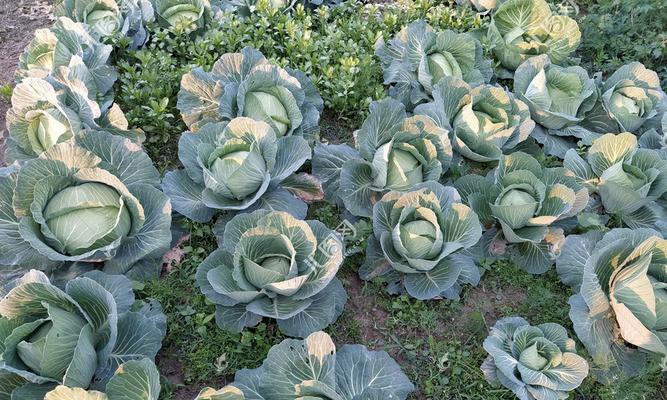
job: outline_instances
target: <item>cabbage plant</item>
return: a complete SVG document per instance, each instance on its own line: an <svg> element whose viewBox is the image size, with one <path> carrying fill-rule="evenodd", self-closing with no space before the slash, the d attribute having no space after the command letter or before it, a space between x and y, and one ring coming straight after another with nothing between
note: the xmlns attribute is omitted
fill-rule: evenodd
<svg viewBox="0 0 667 400"><path fill-rule="evenodd" d="M187 126L194 132L208 122L227 121L239 116L243 116L268 123L278 136L301 135L314 142L319 133L318 120L323 107L323 102L312 82L302 72L273 65L258 51L247 46L239 53L226 53L215 64L209 73L200 68L196 68L182 78L177 105Z"/></svg>
<svg viewBox="0 0 667 400"><path fill-rule="evenodd" d="M102 129L138 142L143 141L143 135L137 131L127 131L127 120L117 105L109 105L103 110L98 103L93 100L84 82L77 78L84 76L87 70L79 57L75 55L72 68L60 67L58 76L50 76L46 79L36 78L24 78L12 91L11 106L6 117L9 135L6 156L8 161L32 159L38 156L55 145L68 140L86 129Z"/></svg>
<svg viewBox="0 0 667 400"><path fill-rule="evenodd" d="M0 343L4 352L0 364L0 380L4 394L12 398L26 400L104 399L115 400L157 400L159 391L159 376L152 361L160 348L166 331L166 318L159 303L152 299L135 301L131 281L123 276L105 274L99 271L93 271L68 281L64 289L54 286L43 272L31 270L19 279L9 282L3 290L4 296L0 302ZM144 389L151 395L142 395Z"/></svg>
<svg viewBox="0 0 667 400"><path fill-rule="evenodd" d="M448 30L436 32L425 20L417 20L402 29L393 39L386 43L380 38L376 46L376 54L380 60L384 71L384 84L391 85L390 95L403 103L409 111L416 105L431 99L434 86L444 78L450 76L458 78L474 85L489 82L492 75L491 62L483 57L482 47L478 41L467 33L458 33Z"/></svg>
<svg viewBox="0 0 667 400"><path fill-rule="evenodd" d="M18 80L28 77L45 78L63 66L67 67L75 56L79 57L87 68L94 81L94 86L99 94L105 94L110 91L117 78L117 74L109 59L113 47L99 42L89 31L88 27L84 24L75 22L65 17L59 17L50 29L39 29L35 31L35 37L28 45L20 57L18 69L16 73Z"/></svg>
<svg viewBox="0 0 667 400"><path fill-rule="evenodd" d="M504 241L511 245L509 249L511 258L520 267L533 274L544 273L553 265L563 239L563 229L558 226L558 222L577 215L586 207L589 197L587 188L570 176L564 168L543 168L537 160L522 151L501 157L497 170L485 177L474 175L467 175L460 178L454 183L462 198L478 215L482 224L493 233L500 242ZM500 232L495 233L496 226L500 226Z"/></svg>
<svg viewBox="0 0 667 400"><path fill-rule="evenodd" d="M651 228L657 222L665 218L665 207L656 201L667 192L667 160L663 159L658 151L638 148L636 135L626 132L617 135L607 134L595 140L586 155L586 159L579 156L575 150L570 150L565 154L564 167L580 182L586 185L600 197L604 213L614 215L624 224L631 228Z"/></svg>
<svg viewBox="0 0 667 400"><path fill-rule="evenodd" d="M527 104L530 110L532 118L538 125L531 135L538 141L543 144L546 153L562 158L568 149L576 148L577 139L588 145L599 135L581 126L582 122L586 116L595 106L598 97L598 93L595 82L583 68L577 66L563 67L553 64L546 54L529 59L518 67L514 76L514 92L516 96Z"/></svg>
<svg viewBox="0 0 667 400"><path fill-rule="evenodd" d="M63 0L55 5L54 10L56 16L62 16L70 18L75 21L87 24L92 32L98 39L103 40L117 35L128 36L131 40L131 48L137 48L144 44L148 37L145 24L155 19L152 3L148 0Z"/></svg>
<svg viewBox="0 0 667 400"><path fill-rule="evenodd" d="M433 101L419 106L414 110L416 114L427 115L450 133L452 146L457 153L468 159L480 162L488 162L497 160L506 153L528 138L535 126L535 122L531 119L529 109L523 101L516 99L514 95L502 88L490 85L481 85L473 87L458 78L446 77L433 88Z"/></svg>
<svg viewBox="0 0 667 400"><path fill-rule="evenodd" d="M202 389L194 400L245 400L245 396L241 389L235 387L231 385L228 385L219 390L209 387Z"/></svg>
<svg viewBox="0 0 667 400"><path fill-rule="evenodd" d="M405 400L414 387L395 361L385 351L370 351L363 345L345 345L338 352L330 336L321 331L313 333L303 340L287 339L271 348L263 364L258 369L244 369L237 372L232 386L228 386L220 397L201 397L197 400L229 399L234 400L324 399L331 400L349 400L366 399L373 400L388 399ZM232 388L240 388L241 395Z"/></svg>
<svg viewBox="0 0 667 400"><path fill-rule="evenodd" d="M394 190L400 191L409 189L417 184L429 181L437 181L448 170L452 157L452 149L445 129L441 128L429 117L422 115L408 117L402 104L393 98L371 103L369 115L355 134L356 150L344 145L319 145L314 149L313 166L313 173L322 180L326 195L331 201L344 204L345 208L355 216L372 217L373 206L387 191Z"/></svg>
<svg viewBox="0 0 667 400"><path fill-rule="evenodd" d="M481 237L482 229L477 215L467 206L462 204L459 194L452 187L444 187L436 182L427 182L415 186L408 192L391 191L375 204L373 210L373 227L374 235L368 242L365 264L361 267L359 272L362 278L367 280L379 276L391 283L400 285L411 296L421 300L432 299L438 296L455 299L459 294L461 285L466 283L475 285L479 283L480 271L471 258L458 252L475 246Z"/></svg>
<svg viewBox="0 0 667 400"><path fill-rule="evenodd" d="M565 328L555 323L548 323L532 326L522 317L506 317L497 321L491 330L490 334L485 340L483 346L489 355L481 367L487 381L495 385L501 385L509 389L521 400L540 400L565 399L569 397L569 393L579 387L590 371L585 359L576 354L575 341L569 338Z"/></svg>
<svg viewBox="0 0 667 400"><path fill-rule="evenodd" d="M155 273L161 264L160 259L170 245L171 206L168 197L158 190L160 176L149 158L138 145L127 139L101 131L88 130L67 141L54 145L37 158L2 169L0 175L0 264L17 268L37 268L55 274L101 267L108 273L130 273L136 278Z"/></svg>
<svg viewBox="0 0 667 400"><path fill-rule="evenodd" d="M88 98L86 88L76 87L69 89L57 90L49 81L37 78L26 78L13 89L11 102L12 106L7 114L7 127L9 132L8 149L7 157L11 160L34 158L55 145L68 140L88 126L96 126L94 119L100 116L99 106ZM68 101L73 98L80 102Z"/></svg>
<svg viewBox="0 0 667 400"><path fill-rule="evenodd" d="M265 317L276 319L280 330L290 336L304 337L335 322L342 312L347 298L345 290L336 275L343 261L343 247L340 237L320 222L299 220L284 212L259 210L252 213L238 215L225 225L224 231L218 232L220 248L209 255L197 269L196 280L201 290L208 299L216 305L216 321L221 328L231 331L240 331L244 328L255 326Z"/></svg>
<svg viewBox="0 0 667 400"><path fill-rule="evenodd" d="M570 17L554 14L545 0L506 0L493 13L488 32L488 38L491 44L493 53L498 59L503 67L510 71L514 71L520 64L534 56L547 55L556 64L560 64L568 58L571 53L575 51L581 41L581 33L576 22Z"/></svg>
<svg viewBox="0 0 667 400"><path fill-rule="evenodd" d="M661 122L667 111L667 96L660 86L660 80L656 72L648 69L638 61L622 66L605 81L599 85L601 94L597 106L587 117L584 123L589 129L602 134L609 133L632 132L639 136L650 129L659 129Z"/></svg>
<svg viewBox="0 0 667 400"><path fill-rule="evenodd" d="M647 359L654 358L667 360L667 290L667 241L657 231L642 228L636 229L621 228L604 233L595 230L582 235L572 235L568 237L557 264L557 271L565 283L573 287L576 292L570 299L570 316L577 336L587 349L593 360L595 376L603 383L617 382L626 377L644 373Z"/></svg>
<svg viewBox="0 0 667 400"><path fill-rule="evenodd" d="M159 400L159 396L161 388L159 371L152 360L144 358L139 360L133 360L125 362L119 366L115 373L109 380L103 392L96 390L87 390L77 387L72 387L60 385L46 393L42 400ZM41 400L41 397L33 400Z"/></svg>
<svg viewBox="0 0 667 400"><path fill-rule="evenodd" d="M168 172L162 183L163 190L171 198L174 210L193 220L203 222L211 220L217 210L224 210L229 215L239 212L248 212L261 208L286 211L300 218L305 218L308 206L303 200L314 200L323 198L321 184L312 176L305 173L295 173L311 156L311 150L304 137L294 136L277 138L275 132L267 123L239 116L229 122L211 123L203 126L197 133L184 132L179 141L179 158L186 169Z"/></svg>
<svg viewBox="0 0 667 400"><path fill-rule="evenodd" d="M204 27L207 22L211 17L211 6L209 0L151 0L159 23L168 28L180 31L196 30Z"/></svg>

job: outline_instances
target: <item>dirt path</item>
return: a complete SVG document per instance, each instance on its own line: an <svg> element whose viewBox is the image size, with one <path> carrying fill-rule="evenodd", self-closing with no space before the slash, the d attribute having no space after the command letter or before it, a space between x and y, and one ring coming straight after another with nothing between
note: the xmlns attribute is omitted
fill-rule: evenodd
<svg viewBox="0 0 667 400"><path fill-rule="evenodd" d="M18 63L18 59L24 48L31 40L36 29L50 26L53 20L51 2L43 0L8 0L0 2L0 87L14 82L14 72ZM0 97L0 165L4 165L2 161L4 152L3 140L6 134L5 117L9 104L4 98Z"/></svg>

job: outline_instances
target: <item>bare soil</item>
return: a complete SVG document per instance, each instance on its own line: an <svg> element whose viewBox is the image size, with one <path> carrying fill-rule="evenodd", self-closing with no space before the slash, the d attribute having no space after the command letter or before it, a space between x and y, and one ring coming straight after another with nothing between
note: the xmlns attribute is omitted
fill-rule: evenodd
<svg viewBox="0 0 667 400"><path fill-rule="evenodd" d="M6 0L0 2L0 86L14 83L14 71L18 64L18 59L24 48L32 39L36 29L47 27L52 24L53 20L51 1L42 0ZM6 134L6 126L5 115L10 105L6 99L0 97L0 166L3 165L4 145L4 138Z"/></svg>

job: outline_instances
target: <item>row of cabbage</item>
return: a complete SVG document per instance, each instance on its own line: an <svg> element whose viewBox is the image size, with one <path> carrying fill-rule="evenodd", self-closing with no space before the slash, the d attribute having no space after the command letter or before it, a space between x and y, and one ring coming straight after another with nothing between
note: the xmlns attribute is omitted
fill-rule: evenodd
<svg viewBox="0 0 667 400"><path fill-rule="evenodd" d="M3 282L0 305L0 399L159 399L160 390L159 373L153 362L166 332L166 319L158 302L150 299L135 301L130 278L140 280L156 276L171 242L171 200L160 191L160 175L141 147L141 130L130 130L121 110L113 102L113 85L117 77L111 59L113 41L120 34L132 38L135 47L147 39L142 24L151 20L153 6L172 29L191 28L212 10L206 2L177 2L163 3L99 1L84 6L84 2L64 2L56 7L57 21L52 28L40 30L22 55L8 118L9 141L5 159L13 164L0 170L2 243L0 254ZM308 262L322 262L301 295L310 307L313 295L319 293L320 311L330 316L322 323L295 318L280 325L295 336L309 337L304 341L287 341L275 347L266 362L272 366L238 372L236 385L257 398L273 398L297 391L314 395L335 393L342 399L395 396L403 398L414 388L397 365L385 352L370 352L361 346L345 346L337 355L331 339L323 332L299 335L296 331L316 332L311 326L326 326L340 315L346 296L340 281L333 279L342 261L342 251L315 259L318 241L331 243L334 233L317 221L302 222L284 213L258 211L251 215L259 227L264 217L280 228L251 234L240 243L239 249L260 237L277 251L271 256L253 254L258 248L245 247L259 264L282 271L285 253L292 257L286 276L304 272ZM280 142L276 139L287 132L262 122L260 115L250 114L218 127L237 141L232 144L232 162L243 157L243 148L260 146L272 159L270 171L307 194L309 185L318 188L312 177L292 174L312 153L305 139L297 136ZM313 104L299 133L316 132L322 101L311 83L307 90ZM348 376L345 372L356 368L373 372L367 377ZM301 362L302 374L294 383L293 362ZM255 306L269 308L270 296L260 296ZM241 327L260 321L255 313ZM202 398L221 398L205 390ZM286 181L276 196L285 196ZM260 93L250 101L265 102ZM222 389L242 395L239 388ZM338 296L336 302L328 302L326 296ZM280 385L260 382L271 378ZM304 83L310 81L295 70ZM309 370L318 362L321 370ZM235 208L246 209L250 202Z"/></svg>
<svg viewBox="0 0 667 400"><path fill-rule="evenodd" d="M117 29L140 38L142 22L136 20L138 8L129 10L124 25L112 26L115 2L101 2L91 9L85 7L85 2L65 1L56 6L57 19L51 28L38 30L20 58L10 109L7 115L8 140L4 161L14 164L0 170L1 233L0 259L2 282L0 308L0 399L157 399L160 391L159 372L153 362L166 332L167 321L159 303L152 299L135 300L131 281L123 275L162 264L159 260L170 244L171 209L169 200L159 189L160 175L141 148L143 136L140 130L128 130L128 122L114 100L113 88L117 75L112 63L113 47L100 40Z"/></svg>
<svg viewBox="0 0 667 400"><path fill-rule="evenodd" d="M513 93L497 85L479 42L469 34L435 32L422 20L409 25L390 42L377 44L392 98L372 103L369 115L355 135L355 147L317 144L322 99L304 73L273 65L254 49L224 55L209 72L198 68L183 77L177 105L189 130L180 137L178 154L184 169L167 173L160 185L160 176L137 143L100 124L61 138L49 111L25 129L43 148L30 147L39 157L3 170L3 227L10 242L3 243L1 263L12 267L18 276L30 265L42 265L56 281L103 266L105 272L138 278L154 275L170 242L171 209L191 219L205 223L221 212L214 228L220 245L197 270L197 284L217 307L216 320L222 329L237 331L256 325L263 317L274 318L285 334L307 339L275 346L261 369L238 372L235 387L201 392L202 398L292 398L299 395L334 399L406 397L413 387L386 353L343 350L336 356L330 339L319 331L337 320L345 306L346 292L336 276L345 254L342 238L318 221L305 221L308 202L324 198L346 209L351 218L371 218L374 230L360 274L365 279L384 279L392 292L405 292L418 299L457 298L463 285L480 282L479 261L509 256L530 273L543 273L555 263L564 282L576 289L570 313L575 331L593 358L597 379L607 381L641 372L648 357L665 355L667 242L662 238L667 172L664 145L666 99L655 73L634 62L603 81L574 66L561 66L580 42L576 22L553 14L544 1L505 1L493 14L488 36L505 75L514 77ZM588 375L588 363L574 353L574 343L563 328L553 323L533 327L520 317L499 320L484 345L490 356L482 367L489 380L509 387L520 399L563 397ZM385 385L371 379L350 383L347 373L354 363L370 363L387 373ZM608 219L631 228L567 236L576 228L606 225ZM40 386L28 351L17 359L30 373L9 372ZM447 172L460 164L474 164L481 172L498 165L486 175L467 174L459 179ZM40 342L52 327L46 322L34 326L23 343ZM22 99L20 86L32 79L58 83L61 65L39 78L25 77L14 93ZM562 167L544 167L542 151L564 159ZM37 313L43 318L49 310L40 299ZM57 136L48 143L39 140L53 130ZM45 279L34 272L21 279ZM312 155L312 174L304 172ZM179 22L204 14L193 12ZM71 387L61 375L55 381Z"/></svg>

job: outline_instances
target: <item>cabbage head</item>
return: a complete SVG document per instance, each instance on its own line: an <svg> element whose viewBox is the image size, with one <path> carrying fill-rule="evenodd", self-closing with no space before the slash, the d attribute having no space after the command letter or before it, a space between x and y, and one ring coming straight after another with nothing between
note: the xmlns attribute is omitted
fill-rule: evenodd
<svg viewBox="0 0 667 400"><path fill-rule="evenodd" d="M44 273L32 269L21 277L8 283L2 290L3 297L0 301L0 343L4 352L0 365L0 382L4 393L12 398L24 400L89 400L157 400L160 388L158 372L153 362L166 332L166 318L159 303L153 299L135 301L131 280L123 276L106 274L99 271L92 271L74 279L69 279L63 290L52 284Z"/></svg>
<svg viewBox="0 0 667 400"><path fill-rule="evenodd" d="M509 389L521 400L547 400L568 398L570 392L576 389L589 374L589 366L585 359L576 354L575 343L568 335L567 330L559 324L549 323L532 326L522 317L506 317L497 321L482 346L490 354L481 367L487 381L495 385L499 384Z"/></svg>
<svg viewBox="0 0 667 400"><path fill-rule="evenodd" d="M513 71L523 62L535 56L546 55L556 64L560 64L568 58L577 48L581 39L581 33L577 24L572 18L554 14L545 0L506 0L493 13L488 32L488 37L494 54L506 70Z"/></svg>
<svg viewBox="0 0 667 400"><path fill-rule="evenodd" d="M586 187L567 174L564 168L543 168L537 160L522 151L501 157L497 169L487 177L476 175L467 175L458 179L454 185L464 200L478 215L482 223L492 234L499 225L498 237L510 244L509 253L510 257L520 267L533 274L544 273L552 266L558 254L563 238L563 229L557 226L557 222L577 215L586 207L589 197Z"/></svg>
<svg viewBox="0 0 667 400"><path fill-rule="evenodd" d="M598 92L595 82L583 68L577 66L567 67L561 67L552 63L548 56L544 55L529 59L518 67L514 76L514 92L516 96L527 104L530 110L532 118L538 125L532 135L537 141L544 145L545 152L558 157L562 159L566 151L571 148L576 148L578 139L589 145L599 135L582 127L582 122L586 116L594 107L598 98Z"/></svg>
<svg viewBox="0 0 667 400"><path fill-rule="evenodd" d="M225 225L224 231L218 232L220 248L209 255L197 269L196 279L200 289L208 299L216 305L216 321L222 329L239 332L246 327L256 326L264 317L276 319L280 330L290 336L304 337L335 322L342 312L347 298L346 292L336 275L344 259L342 242L339 236L320 222L299 220L284 212L259 210L252 213L238 215Z"/></svg>
<svg viewBox="0 0 667 400"><path fill-rule="evenodd" d="M664 205L656 201L667 193L667 160L661 157L660 152L650 149L638 149L636 135L627 132L618 134L606 134L594 141L592 146L588 150L585 161L575 150L570 150L565 154L564 166L572 176L599 196L603 207L603 212L618 217L622 223L631 228L651 228L666 217Z"/></svg>
<svg viewBox="0 0 667 400"><path fill-rule="evenodd" d="M305 173L295 173L311 156L311 150L304 137L294 136L278 138L270 126L266 123L239 116L229 122L211 123L203 126L197 133L184 132L179 141L179 157L185 169L168 172L162 183L163 190L171 198L174 210L195 221L208 222L218 210L225 210L228 215L239 212L248 212L261 208L290 212L299 218L305 218L307 209L306 202L323 198L321 184L312 176Z"/></svg>
<svg viewBox="0 0 667 400"><path fill-rule="evenodd" d="M63 0L54 7L55 15L59 17L68 17L75 21L87 24L95 37L103 41L108 38L118 35L130 37L131 41L131 48L137 48L144 44L148 37L145 24L155 19L152 3L148 0Z"/></svg>
<svg viewBox="0 0 667 400"><path fill-rule="evenodd" d="M656 231L644 228L634 229L618 228L605 233L594 231L581 235L572 235L568 237L557 264L557 270L563 281L574 288L575 294L569 299L570 315L576 334L593 359L595 377L605 384L615 382L627 377L645 373L646 363L650 358L667 360L667 286L667 241Z"/></svg>
<svg viewBox="0 0 667 400"><path fill-rule="evenodd" d="M313 161L313 173L322 181L327 197L333 202L344 205L354 216L372 217L373 205L389 190L401 191L408 190L417 184L429 181L437 181L448 170L452 157L452 149L445 129L441 128L430 118L423 115L407 116L404 106L396 100L388 98L380 101L371 103L369 115L355 134L356 150L344 145L318 145L315 149Z"/></svg>
<svg viewBox="0 0 667 400"><path fill-rule="evenodd" d="M142 135L135 131L126 131L127 121L118 107L114 105L102 112L99 104L89 98L89 92L81 80L66 80L59 82L50 75L47 79L35 78L24 78L13 90L10 109L7 114L7 126L9 134L6 158L9 162L34 158L56 145L70 139L87 128L104 129L137 142L142 141ZM79 67L85 71L85 66L79 64L73 69L61 67L60 72L77 74L82 71Z"/></svg>
<svg viewBox="0 0 667 400"><path fill-rule="evenodd" d="M273 65L258 51L247 46L239 53L226 53L213 66L211 72L207 72L200 68L196 68L182 77L177 105L187 126L194 132L208 122L226 121L242 116L265 122L270 125L277 136L285 136L298 135L306 137L310 142L315 141L319 133L318 121L323 107L323 102L312 82L302 72Z"/></svg>
<svg viewBox="0 0 667 400"><path fill-rule="evenodd" d="M59 143L69 140L87 126L95 126L94 117L100 115L99 105L87 99L86 91L57 90L49 81L37 78L26 78L14 88L12 95L12 106L7 114L7 125L9 133L8 150L7 157L10 161L33 158ZM78 104L68 101L72 96L83 100Z"/></svg>
<svg viewBox="0 0 667 400"><path fill-rule="evenodd" d="M195 30L203 28L211 18L211 6L209 0L151 0L158 22L163 26L169 29L182 32Z"/></svg>
<svg viewBox="0 0 667 400"><path fill-rule="evenodd" d="M87 82L87 86L93 89L102 96L110 92L117 77L116 69L110 65L110 58L112 46L101 43L91 34L88 27L84 24L73 21L66 17L59 17L53 26L47 29L39 29L35 31L35 37L27 46L20 57L19 66L16 74L19 81L25 77L45 78L49 75L55 73L61 67L69 67L73 57L79 57L92 77L92 82Z"/></svg>
<svg viewBox="0 0 667 400"><path fill-rule="evenodd" d="M529 137L535 126L535 122L531 119L529 109L523 101L516 99L513 94L497 86L487 85L471 86L458 78L446 77L434 87L432 102L420 105L415 109L415 113L428 116L449 132L453 148L459 154L468 159L479 162L489 162L498 160L503 154L510 151Z"/></svg>
<svg viewBox="0 0 667 400"><path fill-rule="evenodd" d="M489 82L492 75L491 62L483 57L482 47L478 41L467 33L458 33L448 30L436 32L425 20L417 20L402 29L393 39L386 43L381 38L376 45L376 54L381 61L384 72L384 84L391 85L390 96L400 101L410 110L420 103L430 100L434 86L445 77L456 77L474 85Z"/></svg>
<svg viewBox="0 0 667 400"><path fill-rule="evenodd" d="M479 283L480 271L471 258L460 253L460 251L470 248L478 242L482 234L482 228L475 212L461 202L461 198L454 188L443 186L436 182L428 182L414 186L409 192L391 191L383 196L373 207L373 237L369 239L366 255L366 263L359 269L362 279L369 279L378 276L391 283L398 283L411 296L421 300L432 299L439 296L454 299L458 298L462 284L468 283L474 285Z"/></svg>
<svg viewBox="0 0 667 400"><path fill-rule="evenodd" d="M661 123L667 111L667 96L660 86L660 80L656 72L648 69L638 61L622 66L605 81L599 85L601 94L595 109L589 114L584 122L585 126L594 131L602 134L609 133L631 132L639 136L650 130L660 130Z"/></svg>
<svg viewBox="0 0 667 400"><path fill-rule="evenodd" d="M223 389L222 397L215 397L210 389L195 400L274 400L278 399L329 400L395 400L405 400L414 387L397 363L385 351L370 351L363 345L345 345L338 352L330 336L319 330L303 340L287 339L271 348L263 364L257 369L244 369L236 372L234 384ZM233 388L240 389L241 394Z"/></svg>
<svg viewBox="0 0 667 400"><path fill-rule="evenodd" d="M0 232L0 264L19 269L36 266L45 271L66 273L70 269L90 269L101 266L108 273L131 273L134 278L155 274L161 264L161 258L170 245L171 206L168 198L159 189L159 174L140 146L127 139L101 131L88 130L67 141L55 145L34 159L2 169L0 173L0 223L3 228Z"/></svg>

